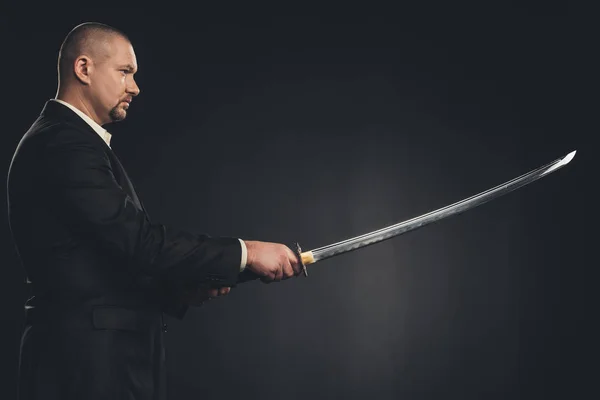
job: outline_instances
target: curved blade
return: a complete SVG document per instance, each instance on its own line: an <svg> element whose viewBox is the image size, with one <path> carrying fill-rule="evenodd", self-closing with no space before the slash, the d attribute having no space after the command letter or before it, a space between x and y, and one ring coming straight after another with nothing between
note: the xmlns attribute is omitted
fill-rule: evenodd
<svg viewBox="0 0 600 400"><path fill-rule="evenodd" d="M522 187L559 169L570 162L577 151L573 151L565 156L502 184L478 194L452 204L400 223L375 231L326 246L302 253L301 257L303 264L309 264L386 240L451 216L459 214Z"/></svg>

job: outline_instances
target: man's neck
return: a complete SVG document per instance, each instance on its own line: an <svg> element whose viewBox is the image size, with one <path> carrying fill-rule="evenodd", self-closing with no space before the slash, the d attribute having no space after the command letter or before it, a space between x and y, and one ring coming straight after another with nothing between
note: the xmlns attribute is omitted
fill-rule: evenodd
<svg viewBox="0 0 600 400"><path fill-rule="evenodd" d="M106 121L102 121L97 115L81 93L72 91L64 91L59 89L55 98L63 101L68 103L79 110L85 114L99 125L102 125L106 123Z"/></svg>

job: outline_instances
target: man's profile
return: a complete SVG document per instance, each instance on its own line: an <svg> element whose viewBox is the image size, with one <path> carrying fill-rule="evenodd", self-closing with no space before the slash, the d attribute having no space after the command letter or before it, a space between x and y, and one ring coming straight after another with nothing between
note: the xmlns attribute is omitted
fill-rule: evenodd
<svg viewBox="0 0 600 400"><path fill-rule="evenodd" d="M190 305L198 305L210 298L229 293L230 289L246 279L260 278L264 282L280 281L301 274L301 267L294 252L282 244L196 234L167 227L151 220L123 167L110 145L111 135L102 125L124 120L140 91L135 79L138 66L132 43L121 30L99 23L84 23L74 28L64 39L58 57L58 89L55 98L46 102L40 115L23 137L15 151L7 178L9 223L18 254L30 284L32 296L26 303L26 316L21 342L19 369L19 399L166 399L163 313L182 319Z"/></svg>

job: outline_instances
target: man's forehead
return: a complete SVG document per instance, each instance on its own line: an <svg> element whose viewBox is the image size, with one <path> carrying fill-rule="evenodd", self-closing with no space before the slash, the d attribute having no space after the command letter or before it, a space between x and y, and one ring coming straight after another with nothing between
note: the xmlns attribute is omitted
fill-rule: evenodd
<svg viewBox="0 0 600 400"><path fill-rule="evenodd" d="M126 39L119 38L119 40L113 40L111 44L111 60L115 63L124 68L127 68L133 70L137 70L137 62L134 50L130 42L125 40Z"/></svg>

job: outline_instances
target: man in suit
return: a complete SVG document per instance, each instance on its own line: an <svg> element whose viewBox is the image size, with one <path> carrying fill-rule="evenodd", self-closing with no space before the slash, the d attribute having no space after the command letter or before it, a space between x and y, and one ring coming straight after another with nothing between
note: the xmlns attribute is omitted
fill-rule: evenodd
<svg viewBox="0 0 600 400"><path fill-rule="evenodd" d="M125 119L132 100L141 92L134 79L137 63L132 44L123 32L104 24L86 23L75 27L66 37L61 47L58 66L59 82L56 98L46 103L39 117L23 137L16 150L8 174L9 223L18 254L24 267L33 295L26 303L26 316L21 342L19 366L19 399L24 400L42 399L113 400L124 399L151 400L166 399L163 312L182 319L189 305L197 305L213 297L226 294L239 283L249 279L259 278L264 282L280 281L300 274L301 267L296 256L288 247L281 244L195 234L176 230L151 221L131 182L110 145L110 134L101 126Z"/></svg>

